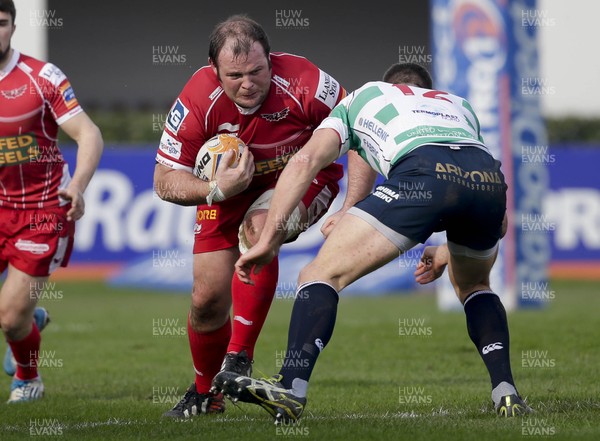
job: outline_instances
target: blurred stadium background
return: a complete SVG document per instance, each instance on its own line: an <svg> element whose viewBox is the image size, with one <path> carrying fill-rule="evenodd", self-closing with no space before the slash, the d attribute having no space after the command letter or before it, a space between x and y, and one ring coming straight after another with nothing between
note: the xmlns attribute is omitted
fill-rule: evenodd
<svg viewBox="0 0 600 441"><path fill-rule="evenodd" d="M511 228L495 278L510 295L504 299L511 307L549 299L548 277L596 278L600 273L600 192L593 168L600 156L600 102L588 93L600 69L598 61L584 52L584 45L568 45L563 35L570 35L569 41L588 42L593 26L558 1L459 1L441 0L404 2L392 7L378 0L347 8L340 3L282 2L277 7L234 1L215 7L192 1L160 2L72 2L65 0L23 0L18 3L17 30L13 44L22 51L51 60L67 73L82 104L101 128L107 145L99 171L87 191L87 214L78 224L76 247L70 268L57 272L56 278L100 278L116 284L154 287L187 292L191 278L191 227L194 221L194 209L177 207L159 200L152 190L153 157L170 105L192 73L207 62L207 38L215 23L233 13L246 12L265 26L274 49L304 55L337 78L349 91L367 80L378 79L391 62L416 60L433 70L437 87L468 97L480 115L485 136L512 181ZM415 289L410 276L421 251L416 250L347 290L365 295ZM322 240L315 227L296 243L285 248L280 296L291 296L298 268L311 258ZM75 156L67 139L61 144L72 164Z"/></svg>
<svg viewBox="0 0 600 441"><path fill-rule="evenodd" d="M51 310L53 322L44 333L43 365L48 394L33 414L25 408L0 406L2 439L18 439L37 434L63 435L63 439L182 439L200 435L205 439L258 439L303 435L323 439L399 439L400 433L412 439L510 439L527 435L551 436L555 439L598 439L597 312L600 271L600 187L596 167L600 160L600 101L594 82L600 75L600 61L589 49L597 38L596 3L547 0L414 0L392 3L376 0L349 5L342 2L280 1L275 5L260 2L122 1L17 0L17 29L12 45L22 52L55 62L69 77L79 100L103 131L106 147L100 166L86 193L86 215L78 224L75 250L69 268L56 271L39 301ZM207 38L216 22L241 11L265 25L274 49L303 55L337 78L349 90L376 78L393 62L416 61L433 70L436 87L467 96L480 117L486 139L504 165L511 186L510 233L505 241L492 283L510 309L514 371L539 414L525 421L507 423L481 415L491 412L486 374L466 335L462 315L442 312L458 306L444 279L435 290L417 288L411 278L421 251L416 249L346 289L353 297L340 302L338 331L317 369L305 426L286 431L266 431L266 415L257 409L230 407L226 416L185 425L161 423L159 415L178 400L192 377L184 323L191 281L191 247L195 210L162 202L151 188L155 153L171 103L194 71L207 62ZM299 268L311 259L323 240L315 226L296 243L285 246L275 304L257 348L256 374L271 374L283 357L286 331ZM65 138L61 147L73 167L75 155L74 146Z"/></svg>

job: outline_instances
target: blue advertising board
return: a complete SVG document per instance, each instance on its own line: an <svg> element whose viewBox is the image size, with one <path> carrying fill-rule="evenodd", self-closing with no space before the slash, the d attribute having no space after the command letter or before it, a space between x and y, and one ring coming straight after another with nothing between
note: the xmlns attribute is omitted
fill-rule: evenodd
<svg viewBox="0 0 600 441"><path fill-rule="evenodd" d="M86 205L86 215L78 222L74 250L71 261L73 267L78 264L99 265L110 263L123 265L122 269L110 278L115 285L147 287L157 289L190 291L192 283L192 259L193 235L196 212L195 207L183 207L161 200L153 190L154 149L117 146L107 146L97 171L85 193ZM305 232L294 242L283 246L280 257L280 274L276 297L294 297L297 276L301 268L314 258L324 239L319 230L324 218L319 223ZM413 249L412 253L395 261L348 287L346 292L373 295L416 288L412 274L419 257L418 252ZM328 213L333 213L341 207L345 193L345 179L341 184L341 192ZM75 164L75 152L66 150L65 158L71 165Z"/></svg>
<svg viewBox="0 0 600 441"><path fill-rule="evenodd" d="M115 264L123 267L111 279L114 284L150 287L167 290L190 291L191 281L193 228L195 220L195 207L182 207L162 201L153 191L154 149L108 145L105 150L98 170L86 192L86 215L78 222L75 246L70 266ZM600 160L600 148L566 145L549 148L539 159L547 163L549 189L541 200L542 214L521 227L526 231L540 230L549 240L553 266L583 263L600 265L600 186L595 169ZM420 256L422 245L372 274L360 280L347 289L351 292L371 295L415 289L412 274ZM277 294L281 297L293 296L298 271L315 256L323 240L318 224L302 234L298 240L282 247L280 278ZM340 208L345 192L345 183L342 181L341 192L331 209L331 213ZM75 152L67 148L64 153L72 171L75 163ZM522 161L532 160L531 156Z"/></svg>
<svg viewBox="0 0 600 441"><path fill-rule="evenodd" d="M193 207L182 207L162 201L153 190L153 176L156 150L148 148L107 145L100 162L99 167L85 193L86 205L86 215L77 223L75 247L72 258L72 262L126 262L139 258L141 253L150 252L157 249L191 248L195 212ZM63 152L72 172L75 162L75 153L70 149Z"/></svg>
<svg viewBox="0 0 600 441"><path fill-rule="evenodd" d="M587 265L597 265L596 274L600 276L600 180L597 169L600 162L600 148L583 145L564 144L550 147L547 158L549 175L549 191L543 202L543 214L540 219L540 227L547 232L551 238L552 266L583 263Z"/></svg>
<svg viewBox="0 0 600 441"><path fill-rule="evenodd" d="M544 123L540 113L540 85L542 81L539 75L535 23L527 20L535 11L536 0L497 1L493 0L431 0L431 12L434 79L435 88L449 91L467 99L479 117L482 136L493 155L504 163L502 168L509 186L507 197L508 231L501 245L497 263L492 274L492 283L508 307L537 302L521 294L531 287L547 283L547 270L550 257L550 242L547 232L532 228L523 228L524 224L537 222L542 214L542 203L547 190L548 173L547 164L539 155L548 148Z"/></svg>

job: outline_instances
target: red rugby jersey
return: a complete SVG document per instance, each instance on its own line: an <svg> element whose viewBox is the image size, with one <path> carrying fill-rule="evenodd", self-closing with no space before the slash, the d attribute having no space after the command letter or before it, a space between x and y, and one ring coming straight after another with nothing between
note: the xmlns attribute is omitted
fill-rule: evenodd
<svg viewBox="0 0 600 441"><path fill-rule="evenodd" d="M201 67L190 79L173 105L166 119L165 126L156 158L157 162L172 168L192 171L199 148L209 139L218 133L233 133L248 145L254 157L256 170L250 188L264 185L277 179L289 157L302 147L309 139L313 131L345 95L345 91L336 80L303 57L285 53L271 53L272 73L271 86L267 97L260 107L251 114L244 114L225 94L215 74L209 66Z"/></svg>
<svg viewBox="0 0 600 441"><path fill-rule="evenodd" d="M58 126L82 111L66 76L56 66L19 53L15 49L10 61L0 72L0 207L23 209L53 207L68 203L58 197L58 190L66 187L71 180L68 168L57 145Z"/></svg>

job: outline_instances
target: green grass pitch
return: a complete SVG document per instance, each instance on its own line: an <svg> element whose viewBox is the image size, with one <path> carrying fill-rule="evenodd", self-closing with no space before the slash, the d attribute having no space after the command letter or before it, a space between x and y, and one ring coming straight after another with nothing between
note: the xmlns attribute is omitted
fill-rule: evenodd
<svg viewBox="0 0 600 441"><path fill-rule="evenodd" d="M266 411L252 405L227 403L226 414L202 416L186 422L165 421L160 415L178 401L193 378L185 327L189 296L111 288L99 283L56 283L54 297L40 301L50 310L52 321L44 333L40 367L47 393L41 402L12 405L0 404L0 439L114 440L121 439L158 440L403 440L600 440L600 282L557 282L550 285L554 299L542 310L521 310L510 313L512 367L519 390L537 412L525 418L499 419L492 411L488 374L467 335L463 312L439 313L433 294L400 295L371 298L341 298L336 329L313 374L305 414L299 425L275 427ZM254 376L275 374L285 348L292 300L275 300L257 348ZM7 399L10 377L1 376L0 389Z"/></svg>

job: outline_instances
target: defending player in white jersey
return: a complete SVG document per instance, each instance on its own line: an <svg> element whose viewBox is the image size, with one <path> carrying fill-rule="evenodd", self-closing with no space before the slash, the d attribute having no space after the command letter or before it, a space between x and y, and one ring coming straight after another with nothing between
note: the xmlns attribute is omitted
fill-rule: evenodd
<svg viewBox="0 0 600 441"><path fill-rule="evenodd" d="M487 151L479 132L479 122L469 103L463 98L441 91L425 89L404 84L391 84L379 82L369 82L346 97L332 112L319 128L330 128L338 132L342 141L340 155L347 153L352 147L375 170L387 178L391 168L402 158L421 145L441 145L446 146L450 143L475 146Z"/></svg>
<svg viewBox="0 0 600 441"><path fill-rule="evenodd" d="M451 281L465 309L468 332L489 372L495 409L500 416L512 416L530 411L515 387L510 365L508 324L504 307L490 286L489 275L497 255L498 243L505 231L506 186L499 162L492 157L483 144L477 118L467 100L433 89L429 73L421 66L408 63L392 66L384 76L384 82L368 83L344 99L315 131L311 139L300 152L306 160L289 164L279 179L263 231L257 244L236 262L236 271L242 282L251 283L250 276L278 254L285 220L317 172L352 148L386 179L374 192L348 210L331 231L316 258L300 272L298 293L291 319L287 355L279 374L269 379L257 380L247 377L232 378L224 392L234 398L260 405L278 420L297 420L304 410L309 379L318 356L329 341L334 329L339 292L356 280L380 267L429 237L435 231L446 231L447 244L440 247L427 247L415 275L418 283L427 283L439 277L447 265Z"/></svg>

